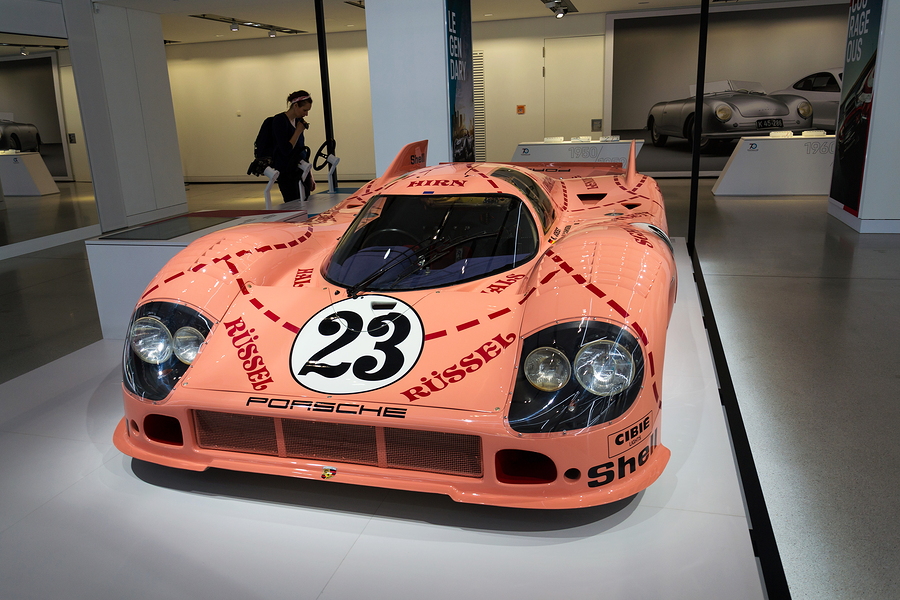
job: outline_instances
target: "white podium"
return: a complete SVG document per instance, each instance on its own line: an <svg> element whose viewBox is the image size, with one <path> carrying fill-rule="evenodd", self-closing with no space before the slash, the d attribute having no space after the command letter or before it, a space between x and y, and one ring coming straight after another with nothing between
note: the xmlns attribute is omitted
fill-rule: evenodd
<svg viewBox="0 0 900 600"><path fill-rule="evenodd" d="M740 139L725 167L712 189L713 194L719 196L747 195L752 196L779 195L829 195L835 148L835 135L822 135L809 137L797 136L787 138L765 137L745 137Z"/></svg>
<svg viewBox="0 0 900 600"><path fill-rule="evenodd" d="M136 303L149 282L168 261L189 244L202 236L225 228L249 223L272 222L295 222L307 220L306 210L290 211L271 211L209 211L192 213L85 241L95 296L103 337L107 339L123 339Z"/></svg>
<svg viewBox="0 0 900 600"><path fill-rule="evenodd" d="M621 140L619 141L601 141L579 142L570 141L519 143L510 161L514 162L618 162L625 168L628 162L631 140ZM635 154L637 155L642 147L644 140L636 140Z"/></svg>
<svg viewBox="0 0 900 600"><path fill-rule="evenodd" d="M59 193L59 190L40 154L36 152L13 153L9 152L0 152L0 178L5 196L38 196Z"/></svg>

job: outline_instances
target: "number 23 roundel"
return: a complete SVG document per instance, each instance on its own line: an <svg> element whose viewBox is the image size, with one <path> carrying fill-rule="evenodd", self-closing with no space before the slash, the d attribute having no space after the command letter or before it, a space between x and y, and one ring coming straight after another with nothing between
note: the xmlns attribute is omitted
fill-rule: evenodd
<svg viewBox="0 0 900 600"><path fill-rule="evenodd" d="M290 357L290 366L294 379L301 385L313 391L330 394L349 394L367 392L387 386L405 376L416 363L421 353L424 341L424 330L421 320L411 306L394 298L377 295L367 295L336 302L317 313L302 327L293 344Z"/></svg>

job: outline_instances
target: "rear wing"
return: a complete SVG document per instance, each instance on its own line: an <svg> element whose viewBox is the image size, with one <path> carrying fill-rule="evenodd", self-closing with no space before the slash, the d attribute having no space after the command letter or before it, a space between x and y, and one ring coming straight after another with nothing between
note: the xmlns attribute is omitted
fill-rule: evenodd
<svg viewBox="0 0 900 600"><path fill-rule="evenodd" d="M536 172L542 173L554 178L572 178L595 177L609 175L626 175L625 182L628 187L633 186L637 181L635 141L631 140L627 167L623 169L622 165L617 162L608 163L604 162L589 163L581 162L518 162L504 163L529 169Z"/></svg>

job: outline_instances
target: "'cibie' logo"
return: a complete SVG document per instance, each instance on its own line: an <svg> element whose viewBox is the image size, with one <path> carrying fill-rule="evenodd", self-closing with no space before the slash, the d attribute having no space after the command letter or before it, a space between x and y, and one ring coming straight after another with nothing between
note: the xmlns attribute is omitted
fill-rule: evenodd
<svg viewBox="0 0 900 600"><path fill-rule="evenodd" d="M415 180L408 183L408 187L422 186L427 187L463 187L467 183L463 180Z"/></svg>

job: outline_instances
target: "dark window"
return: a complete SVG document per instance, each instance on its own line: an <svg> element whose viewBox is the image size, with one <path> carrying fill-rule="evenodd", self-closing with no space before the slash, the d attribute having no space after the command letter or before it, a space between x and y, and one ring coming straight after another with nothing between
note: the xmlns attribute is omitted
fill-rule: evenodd
<svg viewBox="0 0 900 600"><path fill-rule="evenodd" d="M549 230L555 218L555 212L552 203L540 185L533 179L525 174L513 169L503 167L493 170L491 176L508 181L524 194L539 215L545 233Z"/></svg>

